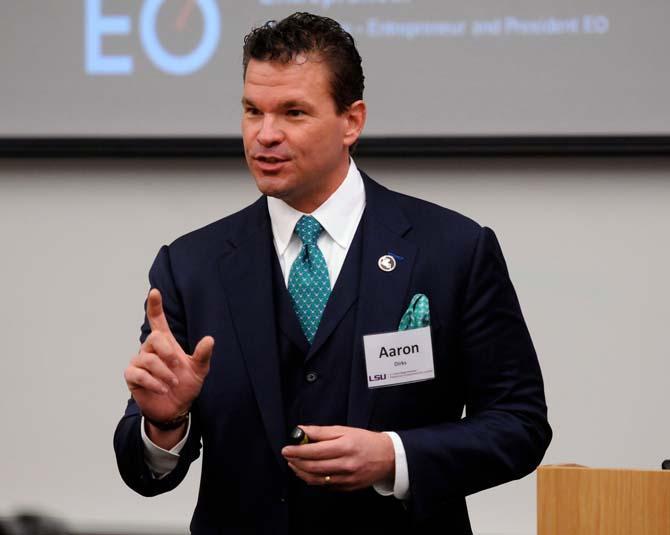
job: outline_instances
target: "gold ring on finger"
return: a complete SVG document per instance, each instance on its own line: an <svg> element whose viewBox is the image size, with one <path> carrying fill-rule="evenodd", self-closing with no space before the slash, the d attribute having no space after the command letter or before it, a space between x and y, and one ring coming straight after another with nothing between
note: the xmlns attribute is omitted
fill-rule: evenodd
<svg viewBox="0 0 670 535"><path fill-rule="evenodd" d="M331 477L332 476L328 475L324 477L324 482L325 484L329 484L331 481Z"/></svg>

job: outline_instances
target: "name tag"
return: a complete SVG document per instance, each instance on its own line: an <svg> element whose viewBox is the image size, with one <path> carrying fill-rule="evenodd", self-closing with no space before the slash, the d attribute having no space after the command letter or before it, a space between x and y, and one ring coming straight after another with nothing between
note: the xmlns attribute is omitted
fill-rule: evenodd
<svg viewBox="0 0 670 535"><path fill-rule="evenodd" d="M363 336L363 339L369 388L375 388L428 380L435 378L430 326L421 328Z"/></svg>

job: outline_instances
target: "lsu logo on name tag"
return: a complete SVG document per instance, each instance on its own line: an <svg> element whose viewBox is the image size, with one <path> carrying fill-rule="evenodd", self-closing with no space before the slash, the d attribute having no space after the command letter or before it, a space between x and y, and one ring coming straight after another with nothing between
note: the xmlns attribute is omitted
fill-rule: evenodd
<svg viewBox="0 0 670 535"><path fill-rule="evenodd" d="M430 326L422 328L363 336L368 385L369 389L428 380L435 378Z"/></svg>

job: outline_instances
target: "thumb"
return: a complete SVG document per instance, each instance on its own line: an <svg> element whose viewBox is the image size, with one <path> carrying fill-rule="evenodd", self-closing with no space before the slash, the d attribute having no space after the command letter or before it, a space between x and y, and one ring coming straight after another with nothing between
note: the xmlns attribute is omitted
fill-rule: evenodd
<svg viewBox="0 0 670 535"><path fill-rule="evenodd" d="M209 336L205 336L199 341L194 350L192 357L194 363L208 371L211 358L215 342L213 337Z"/></svg>
<svg viewBox="0 0 670 535"><path fill-rule="evenodd" d="M344 435L347 428L343 426L326 426L304 425L299 425L308 437L310 442L316 442L336 439Z"/></svg>

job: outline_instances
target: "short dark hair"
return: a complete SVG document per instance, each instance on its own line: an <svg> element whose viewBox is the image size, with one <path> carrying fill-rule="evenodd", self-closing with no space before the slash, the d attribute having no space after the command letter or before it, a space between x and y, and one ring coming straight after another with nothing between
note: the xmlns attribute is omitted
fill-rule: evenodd
<svg viewBox="0 0 670 535"><path fill-rule="evenodd" d="M288 63L300 54L314 53L327 63L331 74L331 92L338 114L344 113L353 102L363 99L364 81L361 57L356 48L353 37L337 22L330 18L303 12L297 12L278 22L271 20L247 34L244 39L243 56L244 77L251 59Z"/></svg>

